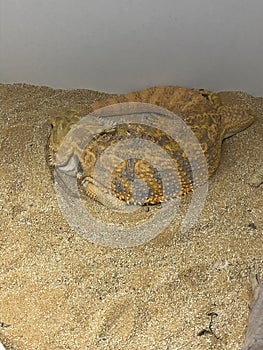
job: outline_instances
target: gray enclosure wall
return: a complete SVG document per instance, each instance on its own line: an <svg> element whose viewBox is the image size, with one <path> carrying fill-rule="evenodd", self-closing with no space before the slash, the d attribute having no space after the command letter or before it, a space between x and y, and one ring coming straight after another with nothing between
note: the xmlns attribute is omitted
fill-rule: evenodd
<svg viewBox="0 0 263 350"><path fill-rule="evenodd" d="M201 87L215 90L230 89L247 91L254 94L263 95L263 4L262 0L223 0L219 1L207 0L93 0L0 0L0 83L25 82L63 88L88 88L112 92L124 92L154 85L168 84L192 87Z"/></svg>

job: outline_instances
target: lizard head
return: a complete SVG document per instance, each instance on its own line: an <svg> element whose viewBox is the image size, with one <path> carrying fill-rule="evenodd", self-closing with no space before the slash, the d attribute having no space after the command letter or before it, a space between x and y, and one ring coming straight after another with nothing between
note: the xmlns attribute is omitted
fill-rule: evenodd
<svg viewBox="0 0 263 350"><path fill-rule="evenodd" d="M56 162L56 155L65 137L73 125L77 123L81 118L81 117L77 115L75 111L69 111L71 112L64 114L66 115L60 115L51 117L51 127L48 146L48 161L50 165L50 166L54 166Z"/></svg>

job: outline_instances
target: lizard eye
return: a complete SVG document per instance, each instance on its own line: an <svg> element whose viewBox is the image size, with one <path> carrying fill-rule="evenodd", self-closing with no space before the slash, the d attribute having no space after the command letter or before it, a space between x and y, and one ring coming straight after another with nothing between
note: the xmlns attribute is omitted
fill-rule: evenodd
<svg viewBox="0 0 263 350"><path fill-rule="evenodd" d="M208 100L209 100L209 96L208 93L202 92L201 90L201 95L207 99Z"/></svg>

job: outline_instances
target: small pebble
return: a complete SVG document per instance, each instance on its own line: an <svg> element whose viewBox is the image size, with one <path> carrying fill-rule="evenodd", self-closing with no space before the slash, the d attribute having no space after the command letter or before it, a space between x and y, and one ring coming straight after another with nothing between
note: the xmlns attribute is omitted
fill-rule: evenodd
<svg viewBox="0 0 263 350"><path fill-rule="evenodd" d="M263 166L260 167L255 171L250 180L249 183L251 186L256 187L260 186L263 182Z"/></svg>
<svg viewBox="0 0 263 350"><path fill-rule="evenodd" d="M252 222L248 224L248 227L254 229L256 229L257 228L255 224Z"/></svg>

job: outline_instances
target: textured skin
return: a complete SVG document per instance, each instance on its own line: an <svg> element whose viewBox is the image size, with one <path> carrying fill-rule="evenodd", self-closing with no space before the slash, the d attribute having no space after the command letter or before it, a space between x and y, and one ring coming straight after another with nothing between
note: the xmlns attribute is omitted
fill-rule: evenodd
<svg viewBox="0 0 263 350"><path fill-rule="evenodd" d="M205 180L197 177L193 185L193 176L191 167L183 151L177 143L160 129L138 124L122 124L102 132L97 128L97 136L84 148L79 144L72 147L69 140L64 151L67 155L65 162L73 155L73 148L78 159L81 170L81 182L87 194L93 198L98 199L96 195L97 191L101 193L114 193L116 197L128 203L139 204L156 204L179 195L183 195L193 190L194 185L199 187ZM246 128L253 123L254 118L250 110L244 105L223 105L218 94L203 90L197 90L174 86L159 86L103 100L92 105L87 113L106 106L124 102L137 102L148 103L165 108L179 116L191 129L199 141L207 162L208 176L212 175L219 166L222 140ZM164 197L162 181L152 165L141 159L134 158L127 161L120 161L113 172L110 186L95 181L93 175L93 169L97 161L110 144L123 140L136 137L142 138L158 145L164 149L174 162L174 166L178 171L180 179L180 188L166 192ZM72 114L53 118L49 144L49 162L53 167L56 163L56 154L66 134L81 119L73 110ZM149 190L147 198L141 201L136 201L133 197L132 182L137 179L144 182ZM106 171L110 164L103 165ZM166 175L169 182L169 168ZM162 164L162 159L157 160Z"/></svg>

